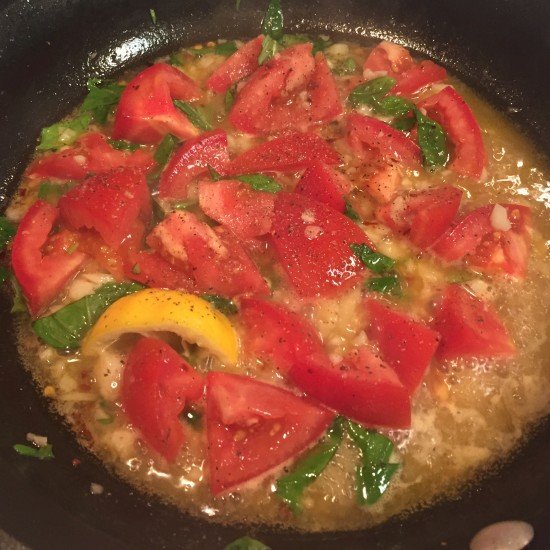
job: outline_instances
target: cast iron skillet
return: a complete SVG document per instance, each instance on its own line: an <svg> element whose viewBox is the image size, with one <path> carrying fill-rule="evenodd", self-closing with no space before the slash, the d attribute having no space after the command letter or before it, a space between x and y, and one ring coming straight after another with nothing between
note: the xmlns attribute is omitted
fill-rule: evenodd
<svg viewBox="0 0 550 550"><path fill-rule="evenodd" d="M546 507L550 477L550 429L544 423L514 459L458 500L444 503L366 532L314 535L215 525L183 515L171 507L136 494L130 487L110 475L96 459L77 445L58 417L51 414L17 358L14 326L9 313L9 299L0 296L0 467L0 527L33 548L206 548L217 549L243 534L253 534L273 548L440 548L465 548L472 535L483 526L503 519L523 519L534 524L536 537L532 547L543 548L550 539L550 521ZM148 61L179 46L215 37L247 37L256 34L267 1L243 0L240 12L235 11L234 0L0 0L0 205L3 210L32 151L40 128L56 121L82 100L87 77L110 75L133 64ZM384 0L283 1L287 30L325 32L338 36L390 38L426 54L450 68L512 118L544 151L550 144L550 104L546 98L550 84L547 67L550 56L550 4L545 0ZM17 456L10 446L23 441L28 431L47 435L54 446L56 460L42 463ZM99 497L90 495L90 482L103 484L107 492ZM155 8L159 23L153 26L148 9ZM80 466L72 466L73 457L81 460Z"/></svg>

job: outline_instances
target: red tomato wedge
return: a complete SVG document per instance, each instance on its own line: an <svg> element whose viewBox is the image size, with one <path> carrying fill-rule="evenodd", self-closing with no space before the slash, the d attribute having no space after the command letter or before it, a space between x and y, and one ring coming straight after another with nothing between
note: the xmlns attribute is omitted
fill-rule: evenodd
<svg viewBox="0 0 550 550"><path fill-rule="evenodd" d="M422 157L420 147L402 132L375 118L358 114L350 114L347 119L348 141L353 150L361 157L371 158L374 151L381 159L394 160L408 167L415 167L420 166Z"/></svg>
<svg viewBox="0 0 550 550"><path fill-rule="evenodd" d="M159 187L159 194L160 198L181 199L186 199L188 194L188 184L196 177L207 172L209 165L219 173L224 174L229 163L228 145L226 132L222 130L214 130L187 141L172 155L161 175Z"/></svg>
<svg viewBox="0 0 550 550"><path fill-rule="evenodd" d="M271 193L255 191L248 185L236 180L225 180L217 182L202 181L199 185L199 205L206 215L224 225L242 240L264 235L271 230L274 209L275 195Z"/></svg>
<svg viewBox="0 0 550 550"><path fill-rule="evenodd" d="M454 88L448 86L436 94L427 98L419 104L419 108L425 109L430 117L440 123L452 145L450 168L459 175L476 179L481 177L487 164L487 156L480 128L470 108Z"/></svg>
<svg viewBox="0 0 550 550"><path fill-rule="evenodd" d="M176 212L169 215L157 225L147 240L148 244L168 259L180 265L192 275L199 291L218 294L230 297L242 294L269 294L268 286L255 265L246 253L234 235L220 226L214 229L199 220L192 212Z"/></svg>
<svg viewBox="0 0 550 550"><path fill-rule="evenodd" d="M290 133L262 143L245 152L231 161L228 168L228 173L234 175L270 171L290 172L306 168L314 162L318 161L330 165L334 165L340 163L340 158L338 154L327 142L317 135L311 132L304 133Z"/></svg>
<svg viewBox="0 0 550 550"><path fill-rule="evenodd" d="M247 377L219 372L210 372L207 376L207 394L206 417L211 492L215 495L231 490L248 481L268 472L300 454L321 437L334 418L332 413L304 398L299 397L283 389Z"/></svg>
<svg viewBox="0 0 550 550"><path fill-rule="evenodd" d="M193 278L182 269L174 265L162 257L158 252L148 251L139 251L130 253L125 261L124 272L126 277L139 282L151 288L160 288L180 290L191 292L195 290L195 284Z"/></svg>
<svg viewBox="0 0 550 550"><path fill-rule="evenodd" d="M262 49L263 35L260 35L245 44L222 63L213 73L208 79L206 83L207 88L217 93L225 93L230 87L253 73L258 67L258 58Z"/></svg>
<svg viewBox="0 0 550 550"><path fill-rule="evenodd" d="M437 348L439 340L438 334L424 323L415 320L403 313L389 307L383 301L373 298L366 298L365 303L370 319L367 331L368 337L378 345L382 358L397 374L403 385L412 393L418 388Z"/></svg>
<svg viewBox="0 0 550 550"><path fill-rule="evenodd" d="M392 200L400 189L402 185L403 176L402 171L398 164L393 162L382 162L366 180L361 183L370 195L378 202L383 204Z"/></svg>
<svg viewBox="0 0 550 550"><path fill-rule="evenodd" d="M414 62L408 50L396 44L386 41L381 41L369 54L365 62L363 67L366 78L372 77L372 73L385 72L387 76L394 77L413 67Z"/></svg>
<svg viewBox="0 0 550 550"><path fill-rule="evenodd" d="M433 253L449 262L463 260L468 264L483 271L494 272L503 272L521 280L525 275L528 261L531 235L531 212L528 206L513 204L504 204L502 205L487 205L479 208L461 218L436 241L432 248Z"/></svg>
<svg viewBox="0 0 550 550"><path fill-rule="evenodd" d="M316 329L306 318L289 310L280 304L258 299L249 298L241 300L239 318L244 329L243 348L248 355L259 358L260 360L270 362L283 373L287 373L294 363L305 357L313 355L321 356L325 353L323 345Z"/></svg>
<svg viewBox="0 0 550 550"><path fill-rule="evenodd" d="M119 169L109 173L95 176L85 180L74 187L61 197L59 204L62 219L73 229L87 228L96 230L102 238L104 242L114 249L118 248L131 232L136 221L140 218L147 223L151 216L151 204L149 192L143 172L130 169Z"/></svg>
<svg viewBox="0 0 550 550"><path fill-rule="evenodd" d="M446 70L442 67L428 60L420 63L402 73L397 78L397 84L390 90L390 94L408 97L421 90L429 85L446 79L447 75Z"/></svg>
<svg viewBox="0 0 550 550"><path fill-rule="evenodd" d="M107 142L105 136L97 132L89 132L80 137L75 145L54 153L48 154L37 159L30 167L27 173L30 177L53 178L61 180L80 180L91 174L102 174L117 168L127 167L147 172L156 165L150 153L143 150L139 150L132 152L125 152L114 149Z"/></svg>
<svg viewBox="0 0 550 550"><path fill-rule="evenodd" d="M291 282L299 294L306 297L321 296L333 296L355 285L363 271L363 266L348 246L353 243L365 243L373 247L361 229L351 220L327 205L294 193L278 193L275 203L275 212L271 236L276 253Z"/></svg>
<svg viewBox="0 0 550 550"><path fill-rule="evenodd" d="M328 362L314 358L304 358L293 364L289 372L290 379L302 390L322 403L342 414L367 425L397 428L409 428L411 420L411 411L409 390L401 383L397 375L391 368L372 353L367 347L363 346L352 351L340 364L334 365Z"/></svg>
<svg viewBox="0 0 550 550"><path fill-rule="evenodd" d="M351 189L351 184L347 178L342 173L331 167L320 162L313 162L306 170L299 181L296 187L295 192L328 205L343 213L345 209L345 202L344 195L347 195Z"/></svg>
<svg viewBox="0 0 550 550"><path fill-rule="evenodd" d="M77 273L87 256L78 250L69 252L76 242L75 236L64 229L51 237L49 236L59 217L59 210L42 200L38 200L31 207L23 218L14 237L11 254L11 262L14 274L22 289L28 303L29 309L32 315L37 315L58 296L72 277Z"/></svg>
<svg viewBox="0 0 550 550"><path fill-rule="evenodd" d="M323 54L319 53L314 58L312 54L312 43L293 46L283 51L257 70L239 92L230 114L230 122L239 130L254 134L261 134L291 130L305 131L308 127L321 122L328 122L340 115L343 111L335 81Z"/></svg>
<svg viewBox="0 0 550 550"><path fill-rule="evenodd" d="M475 297L458 285L449 285L446 289L443 300L435 312L434 327L442 337L437 353L438 358L443 360L474 356L479 357L513 356L516 352L515 347L506 329L500 321L496 312L490 304L486 303Z"/></svg>
<svg viewBox="0 0 550 550"><path fill-rule="evenodd" d="M113 139L125 139L133 142L147 144L158 144L166 134L170 133L182 139L187 139L198 135L199 131L188 119L183 113L174 106L173 100L177 99L186 101L200 99L203 93L196 83L179 70L165 63L157 63L141 72L127 85L123 92L116 111L113 132Z"/></svg>
<svg viewBox="0 0 550 550"><path fill-rule="evenodd" d="M133 426L140 431L145 442L149 447L161 455L169 462L173 462L184 444L185 436L183 428L178 416L184 409L186 403L200 399L204 389L204 379L179 354L163 341L155 338L142 337L132 349L126 361L121 384L121 399L123 408Z"/></svg>
<svg viewBox="0 0 550 550"><path fill-rule="evenodd" d="M393 202L378 209L376 214L378 219L396 231L406 233L411 242L421 249L425 249L432 245L450 226L459 208L462 195L461 189L450 186L442 186L418 192L413 192L406 196L399 196Z"/></svg>

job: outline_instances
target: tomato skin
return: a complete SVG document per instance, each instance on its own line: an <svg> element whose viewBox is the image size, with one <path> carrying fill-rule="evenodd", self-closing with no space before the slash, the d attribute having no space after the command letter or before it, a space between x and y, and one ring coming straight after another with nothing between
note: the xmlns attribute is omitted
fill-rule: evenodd
<svg viewBox="0 0 550 550"><path fill-rule="evenodd" d="M362 264L351 250L349 245L355 243L364 243L373 246L359 226L345 216L326 205L295 193L278 193L275 203L275 212L271 236L275 251L293 286L299 294L306 297L323 296L334 296L356 284L364 269Z"/></svg>
<svg viewBox="0 0 550 550"><path fill-rule="evenodd" d="M313 162L306 170L299 181L296 187L295 192L328 205L340 212L344 212L345 208L345 203L344 196L351 191L351 184L344 175L333 168L320 162Z"/></svg>
<svg viewBox="0 0 550 550"><path fill-rule="evenodd" d="M187 139L199 135L199 130L190 122L186 116L173 105L173 100L177 99L186 101L200 99L203 93L196 83L179 70L165 63L156 63L138 74L126 87L123 92L116 111L113 132L113 139L125 139L133 142L147 144L158 144L166 134L170 133L182 139Z"/></svg>
<svg viewBox="0 0 550 550"><path fill-rule="evenodd" d="M329 122L333 120L343 113L343 108L336 83L325 57L320 51L315 56L315 68L308 86L308 90L311 103L311 112L306 121L308 125L313 121L318 122Z"/></svg>
<svg viewBox="0 0 550 550"><path fill-rule="evenodd" d="M222 63L213 73L208 79L206 83L207 88L217 93L224 93L234 84L252 74L258 67L258 58L261 51L263 39L263 34L249 41L240 48Z"/></svg>
<svg viewBox="0 0 550 550"><path fill-rule="evenodd" d="M227 227L240 239L248 239L270 233L274 211L275 197L273 193L262 192L252 190L249 185L236 180L223 180L218 182L202 181L199 185L199 204L206 215Z"/></svg>
<svg viewBox="0 0 550 550"><path fill-rule="evenodd" d="M402 384L412 393L418 388L428 368L438 346L439 340L439 335L425 324L416 320L405 314L389 307L382 301L368 296L364 302L370 318L367 334L370 339L377 343L383 360L396 372Z"/></svg>
<svg viewBox="0 0 550 550"><path fill-rule="evenodd" d="M240 485L269 471L303 452L323 434L334 418L333 413L304 398L299 397L288 391L248 377L211 371L207 376L206 404L206 419L211 493L216 496L236 488Z"/></svg>
<svg viewBox="0 0 550 550"><path fill-rule="evenodd" d="M410 68L398 76L396 85L390 90L390 94L409 97L429 85L446 79L447 75L446 70L442 67L428 60L426 60Z"/></svg>
<svg viewBox="0 0 550 550"><path fill-rule="evenodd" d="M481 177L487 164L487 156L480 128L474 115L470 108L454 88L448 86L436 94L420 102L419 107L425 109L429 116L441 124L453 146L449 168L459 175L476 179Z"/></svg>
<svg viewBox="0 0 550 550"><path fill-rule="evenodd" d="M89 132L80 137L75 145L57 152L50 153L37 159L30 167L27 172L30 177L43 178L53 178L61 180L80 180L91 174L102 174L117 168L127 167L147 172L156 165L150 153L142 150L131 152L118 151L110 146L107 142L105 136L97 132Z"/></svg>
<svg viewBox="0 0 550 550"><path fill-rule="evenodd" d="M161 175L159 187L159 194L160 198L181 199L186 199L188 194L188 184L196 177L207 172L209 165L221 175L226 172L229 161L228 145L226 132L222 130L215 130L184 142L171 157Z"/></svg>
<svg viewBox="0 0 550 550"><path fill-rule="evenodd" d="M504 272L518 279L524 279L528 262L531 228L531 212L529 208L522 205L512 204L503 204L512 227L508 231L494 230L491 221L491 214L496 205L487 205L479 208L467 214L455 222L435 243L432 247L432 252L444 260L450 262L461 260L477 269L493 273Z"/></svg>
<svg viewBox="0 0 550 550"><path fill-rule="evenodd" d="M443 300L435 312L434 319L434 327L441 336L441 340L437 353L437 357L442 360L464 357L507 357L515 355L516 349L506 329L499 319L497 314L491 305L473 296L460 286L452 284L446 288Z"/></svg>
<svg viewBox="0 0 550 550"><path fill-rule="evenodd" d="M234 235L220 226L213 229L189 212L176 212L169 215L157 225L147 239L149 245L175 264L180 266L193 277L199 291L231 297L242 294L250 294L269 295L269 289L267 284Z"/></svg>
<svg viewBox="0 0 550 550"><path fill-rule="evenodd" d="M304 133L290 133L265 142L243 153L231 161L228 168L228 174L234 175L270 171L294 171L306 168L314 162L319 161L329 165L334 165L340 163L340 158L337 152L322 138L311 132Z"/></svg>
<svg viewBox="0 0 550 550"><path fill-rule="evenodd" d="M307 319L277 303L259 299L247 298L241 300L239 318L244 328L243 347L247 354L265 361L271 361L277 369L283 373L287 373L295 362L312 355L321 356L325 354L324 347L316 329Z"/></svg>
<svg viewBox="0 0 550 550"><path fill-rule="evenodd" d="M21 221L13 241L11 255L11 265L16 278L20 285L27 300L30 312L34 316L38 315L45 307L51 303L86 260L87 256L77 249L71 255L66 251L76 240L74 235L65 229L50 238L48 237L59 217L59 210L46 202L38 200L30 208ZM44 254L43 249L47 244L50 250Z"/></svg>
<svg viewBox="0 0 550 550"><path fill-rule="evenodd" d="M397 198L390 204L379 208L377 212L377 218L397 232L406 233L411 242L419 248L424 250L431 246L450 226L459 208L462 195L461 189L450 186L442 186L411 193L407 196L401 196Z"/></svg>
<svg viewBox="0 0 550 550"><path fill-rule="evenodd" d="M325 361L310 357L294 363L289 372L290 379L310 396L343 415L370 426L383 426L395 428L410 428L411 416L410 396L408 390L400 381L396 373L376 356L367 347L363 346L352 351L340 364L334 365Z"/></svg>
<svg viewBox="0 0 550 550"><path fill-rule="evenodd" d="M369 54L364 64L363 68L366 78L374 73L383 72L387 73L387 76L394 77L413 67L414 62L408 51L401 46L387 41L381 41Z"/></svg>
<svg viewBox="0 0 550 550"><path fill-rule="evenodd" d="M87 228L96 230L101 236L105 243L115 250L119 248L130 233L136 221L140 218L147 223L151 216L151 202L148 187L143 173L132 169L119 169L108 173L98 175L87 179L78 184L61 197L59 204L62 220L74 229Z"/></svg>
<svg viewBox="0 0 550 550"><path fill-rule="evenodd" d="M347 119L348 142L354 151L361 157L370 157L372 150L377 151L379 158L396 161L408 167L418 167L421 163L421 152L419 146L400 131L393 128L389 125L375 118L358 114L350 114Z"/></svg>
<svg viewBox="0 0 550 550"><path fill-rule="evenodd" d="M185 434L178 416L189 401L197 401L203 394L205 380L179 354L163 341L155 338L141 337L129 353L123 373L121 389L122 406L130 421L141 433L146 444L169 462L173 462L185 442Z"/></svg>

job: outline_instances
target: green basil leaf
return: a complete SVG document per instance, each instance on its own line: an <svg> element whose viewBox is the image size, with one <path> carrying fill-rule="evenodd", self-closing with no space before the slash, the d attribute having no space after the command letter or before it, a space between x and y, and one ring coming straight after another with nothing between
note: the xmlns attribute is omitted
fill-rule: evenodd
<svg viewBox="0 0 550 550"><path fill-rule="evenodd" d="M81 110L85 112L90 112L93 116L94 120L101 124L105 124L109 113L119 101L125 86L110 82L104 82L100 79L89 79L87 82L88 94L82 105Z"/></svg>
<svg viewBox="0 0 550 550"><path fill-rule="evenodd" d="M261 31L265 36L269 36L276 40L279 40L283 38L283 15L281 7L280 0L270 0L268 7L261 24Z"/></svg>
<svg viewBox="0 0 550 550"><path fill-rule="evenodd" d="M43 181L40 185L38 192L38 198L46 201L54 205L58 204L59 198L74 184L70 183L61 184L59 183L53 183L49 181Z"/></svg>
<svg viewBox="0 0 550 550"><path fill-rule="evenodd" d="M424 166L429 169L441 166L445 166L449 159L449 155L447 149L445 133L439 123L422 114L417 108L415 112L417 124L418 138L418 143L421 149L424 161Z"/></svg>
<svg viewBox="0 0 550 550"><path fill-rule="evenodd" d="M313 41L312 55L314 55L319 52L324 52L331 44L332 46L332 41L329 39L325 40L325 39L319 36L317 36Z"/></svg>
<svg viewBox="0 0 550 550"><path fill-rule="evenodd" d="M154 159L159 167L164 167L178 142L177 138L176 138L170 134L166 134L158 146L154 154Z"/></svg>
<svg viewBox="0 0 550 550"><path fill-rule="evenodd" d="M183 67L183 63L179 57L179 53L175 53L177 54L171 54L169 57L169 64L173 66Z"/></svg>
<svg viewBox="0 0 550 550"><path fill-rule="evenodd" d="M392 269L396 261L383 254L373 251L367 244L350 244L351 249L367 268L376 273L383 273Z"/></svg>
<svg viewBox="0 0 550 550"><path fill-rule="evenodd" d="M156 12L154 9L150 9L149 12L151 20L154 25L156 25L157 21L157 17Z"/></svg>
<svg viewBox="0 0 550 550"><path fill-rule="evenodd" d="M208 122L203 114L199 109L186 102L179 100L174 100L174 105L186 115L191 123L198 128L207 131L212 129L212 125Z"/></svg>
<svg viewBox="0 0 550 550"><path fill-rule="evenodd" d="M180 211L189 209L198 203L190 201L178 201L180 202L176 202L171 205L172 210Z"/></svg>
<svg viewBox="0 0 550 550"><path fill-rule="evenodd" d="M261 174L248 174L244 175L240 175L234 176L232 178L243 182L249 184L254 190L272 193L276 193L282 190L282 186L278 183L272 178Z"/></svg>
<svg viewBox="0 0 550 550"><path fill-rule="evenodd" d="M351 420L346 420L346 431L356 446L360 449L363 456L368 457L371 462L376 463L388 462L394 447L392 441L376 431L376 430L364 428Z"/></svg>
<svg viewBox="0 0 550 550"><path fill-rule="evenodd" d="M9 278L10 274L9 270L5 267L4 266L0 266L0 285L1 285Z"/></svg>
<svg viewBox="0 0 550 550"><path fill-rule="evenodd" d="M367 280L364 285L364 288L370 291L397 296L402 296L402 289L399 277L395 274L391 274L386 276L376 277Z"/></svg>
<svg viewBox="0 0 550 550"><path fill-rule="evenodd" d="M366 504L371 505L377 502L385 491L386 491L393 476L399 468L400 465L396 463L382 464L373 464L370 463L359 466L356 471L357 499L359 504L362 505Z"/></svg>
<svg viewBox="0 0 550 550"><path fill-rule="evenodd" d="M241 0L236 0L235 6L237 11L239 10L241 2Z"/></svg>
<svg viewBox="0 0 550 550"><path fill-rule="evenodd" d="M355 107L363 104L373 106L378 100L383 98L396 83L395 79L388 77L379 77L359 85L351 91L348 97L348 101Z"/></svg>
<svg viewBox="0 0 550 550"><path fill-rule="evenodd" d="M404 132L410 132L416 123L416 118L413 116L403 116L405 117L396 118L390 125L394 128Z"/></svg>
<svg viewBox="0 0 550 550"><path fill-rule="evenodd" d="M345 200L345 206L344 215L351 219L352 220L360 223L363 221L359 214L355 211L351 205L348 200Z"/></svg>
<svg viewBox="0 0 550 550"><path fill-rule="evenodd" d="M140 148L140 145L124 140L119 140L109 139L107 140L111 147L117 150L125 151L129 151L133 152Z"/></svg>
<svg viewBox="0 0 550 550"><path fill-rule="evenodd" d="M13 274L10 274L10 280L13 291L13 302L11 310L10 309L11 313L26 313L28 312L25 300L23 294L22 290L17 280Z"/></svg>
<svg viewBox="0 0 550 550"><path fill-rule="evenodd" d="M54 150L64 146L73 144L76 140L88 127L92 119L91 114L85 113L74 118L62 121L42 129L39 143L36 149L41 151L50 150Z"/></svg>
<svg viewBox="0 0 550 550"><path fill-rule="evenodd" d="M52 445L48 444L42 447L37 448L26 445L20 444L16 444L12 447L18 454L29 457L37 458L41 460L54 458L53 449Z"/></svg>
<svg viewBox="0 0 550 550"><path fill-rule="evenodd" d="M228 42L219 43L212 47L205 47L198 49L194 48L190 48L185 50L190 54L196 57L201 57L205 55L210 54L222 55L228 57L237 51L238 49L237 45L235 41L226 41Z"/></svg>
<svg viewBox="0 0 550 550"><path fill-rule="evenodd" d="M233 301L224 297L214 294L202 294L201 297L213 305L217 309L221 312L226 315L232 315L238 313L238 309Z"/></svg>
<svg viewBox="0 0 550 550"><path fill-rule="evenodd" d="M228 114L230 112L235 100L236 94L236 86L232 86L234 87L229 88L226 93L224 98L225 110Z"/></svg>
<svg viewBox="0 0 550 550"><path fill-rule="evenodd" d="M216 171L211 165L208 165L209 174L210 174L212 180L216 182L217 181L219 181L223 179L223 176Z"/></svg>
<svg viewBox="0 0 550 550"><path fill-rule="evenodd" d="M341 443L343 436L343 425L344 419L341 417L337 417L332 424L323 440L314 447L305 457L298 461L293 471L277 480L275 493L286 502L294 514L300 513L301 509L300 499L305 489L321 474L332 459Z"/></svg>
<svg viewBox="0 0 550 550"><path fill-rule="evenodd" d="M311 38L306 34L284 34L280 41L281 45L285 48L298 44L310 42Z"/></svg>
<svg viewBox="0 0 550 550"><path fill-rule="evenodd" d="M257 540L247 536L238 539L227 545L223 550L269 550L269 547Z"/></svg>
<svg viewBox="0 0 550 550"><path fill-rule="evenodd" d="M337 65L334 71L337 75L342 76L353 74L357 70L357 66L355 60L350 57L345 60Z"/></svg>
<svg viewBox="0 0 550 550"><path fill-rule="evenodd" d="M34 331L40 339L57 349L73 349L78 348L83 337L107 308L111 304L120 298L145 288L137 283L106 283L92 294L84 297L62 308L49 316L38 319L32 325Z"/></svg>
<svg viewBox="0 0 550 550"><path fill-rule="evenodd" d="M266 35L263 40L260 54L258 58L258 64L262 65L268 61L280 50L280 46L278 42L270 36Z"/></svg>
<svg viewBox="0 0 550 550"><path fill-rule="evenodd" d="M1 216L0 219L0 252L4 250L10 242L15 235L17 231L16 226L9 220L5 217Z"/></svg>
<svg viewBox="0 0 550 550"><path fill-rule="evenodd" d="M372 105L376 112L388 116L399 117L403 117L415 109L414 105L411 101L395 96L387 96L379 99L375 99Z"/></svg>

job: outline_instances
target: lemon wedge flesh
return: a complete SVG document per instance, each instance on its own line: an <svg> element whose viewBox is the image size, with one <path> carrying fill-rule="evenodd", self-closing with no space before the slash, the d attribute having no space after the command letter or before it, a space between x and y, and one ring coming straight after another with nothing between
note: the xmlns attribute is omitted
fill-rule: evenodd
<svg viewBox="0 0 550 550"><path fill-rule="evenodd" d="M238 340L234 329L227 317L206 301L194 295L173 290L145 289L121 298L112 304L102 315L87 334L82 344L81 350L84 356L98 355L122 335L129 333L172 332L178 335L185 341L207 349L222 361L232 365L237 362L238 350Z"/></svg>

